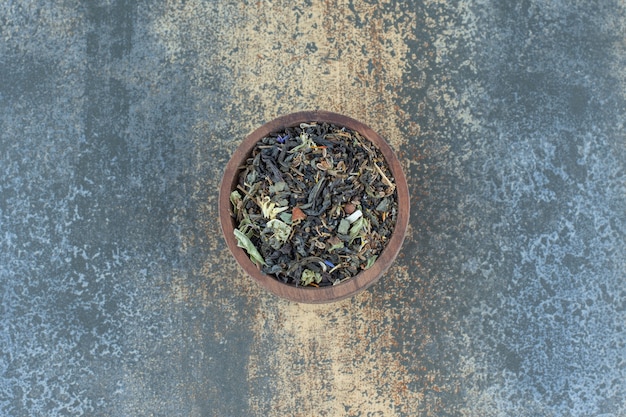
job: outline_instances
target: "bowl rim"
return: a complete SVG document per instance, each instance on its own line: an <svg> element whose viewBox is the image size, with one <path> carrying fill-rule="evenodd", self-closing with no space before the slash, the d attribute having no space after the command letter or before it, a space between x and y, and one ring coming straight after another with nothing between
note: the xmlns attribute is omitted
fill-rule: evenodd
<svg viewBox="0 0 626 417"><path fill-rule="evenodd" d="M282 298L292 301L304 303L326 303L338 301L352 296L368 288L379 280L392 264L400 251L407 230L410 213L410 201L407 182L400 163L391 147L380 135L362 122L341 114L320 110L297 112L281 116L262 125L247 136L232 155L225 168L220 185L218 201L219 220L223 236L230 251L237 262L251 278L265 289ZM271 276L264 274L250 259L246 252L238 246L234 235L235 221L232 216L232 209L230 201L230 193L235 189L240 168L251 153L256 143L264 137L287 128L310 122L321 123L325 122L348 128L355 131L378 147L383 155L394 178L396 187L398 206L398 215L395 227L385 248L371 267L336 285L316 288L300 287L283 283Z"/></svg>

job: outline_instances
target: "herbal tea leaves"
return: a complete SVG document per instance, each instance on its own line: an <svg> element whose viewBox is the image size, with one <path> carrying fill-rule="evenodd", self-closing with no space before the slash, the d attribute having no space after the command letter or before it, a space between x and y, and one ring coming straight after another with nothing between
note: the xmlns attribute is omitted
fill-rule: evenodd
<svg viewBox="0 0 626 417"><path fill-rule="evenodd" d="M237 239L237 245L242 248L245 249L253 262L258 265L259 264L266 265L265 261L249 238L243 232L236 228L234 231L235 236Z"/></svg>
<svg viewBox="0 0 626 417"><path fill-rule="evenodd" d="M380 151L357 132L335 125L311 123L303 123L298 127L288 128L265 137L256 146L240 172L236 189L230 197L237 226L235 233L239 246L245 249L252 261L266 273L287 284L320 287L339 283L372 266L386 245L394 229L397 216L397 196L393 177Z"/></svg>

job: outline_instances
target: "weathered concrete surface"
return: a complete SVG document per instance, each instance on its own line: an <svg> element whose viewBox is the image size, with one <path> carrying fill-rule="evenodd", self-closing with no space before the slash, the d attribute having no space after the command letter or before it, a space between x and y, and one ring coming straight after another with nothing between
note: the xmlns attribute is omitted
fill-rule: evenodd
<svg viewBox="0 0 626 417"><path fill-rule="evenodd" d="M9 416L62 415L245 416L625 416L626 412L626 141L624 122L626 90L626 5L621 1L586 2L410 1L256 1L81 2L24 0L0 3L0 414ZM234 264L221 238L217 220L217 189L223 167L243 136L265 121L288 112L317 108L343 113L366 122L388 139L405 167L413 199L410 231L398 262L376 286L352 299L326 306L297 305L277 299L256 287Z"/></svg>

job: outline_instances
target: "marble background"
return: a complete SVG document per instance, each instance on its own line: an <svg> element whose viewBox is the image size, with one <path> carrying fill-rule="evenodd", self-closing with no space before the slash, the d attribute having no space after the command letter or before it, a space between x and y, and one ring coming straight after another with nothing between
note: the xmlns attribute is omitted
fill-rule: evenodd
<svg viewBox="0 0 626 417"><path fill-rule="evenodd" d="M622 1L369 0L247 1L64 1L27 0L0 2L0 415L14 416L626 416L626 4ZM312 306L282 301L259 288L236 266L223 241L217 219L217 191L224 166L246 133L280 115L309 108L339 112L366 122L388 140L399 156L408 178L412 204L409 232L397 262L373 288L340 303Z"/></svg>

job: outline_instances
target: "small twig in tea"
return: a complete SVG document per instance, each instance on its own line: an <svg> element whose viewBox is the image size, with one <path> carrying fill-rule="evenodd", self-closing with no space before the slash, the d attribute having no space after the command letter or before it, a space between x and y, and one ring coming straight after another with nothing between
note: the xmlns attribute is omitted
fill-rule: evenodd
<svg viewBox="0 0 626 417"><path fill-rule="evenodd" d="M238 183L237 188L240 190L252 201L256 204L261 208L261 205L256 201L255 197L254 197L240 185Z"/></svg>
<svg viewBox="0 0 626 417"><path fill-rule="evenodd" d="M382 180L390 189L389 193L392 193L395 189L395 185L384 173L376 163L374 163L374 166L382 178Z"/></svg>

